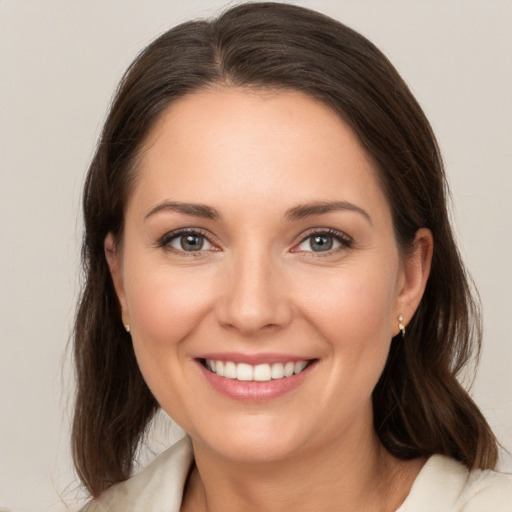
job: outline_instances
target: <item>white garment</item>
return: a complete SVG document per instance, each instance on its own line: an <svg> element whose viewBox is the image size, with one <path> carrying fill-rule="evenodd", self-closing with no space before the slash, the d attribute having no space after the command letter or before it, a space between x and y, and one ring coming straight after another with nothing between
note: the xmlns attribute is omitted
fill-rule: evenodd
<svg viewBox="0 0 512 512"><path fill-rule="evenodd" d="M512 475L504 474L488 470L484 471L477 470L469 472L464 466L451 458L439 455L433 455L428 460L419 473L406 500L396 512L512 512ZM184 486L193 458L192 448L188 437L184 437L161 455L137 475L108 489L100 498L88 504L81 512L179 512Z"/></svg>

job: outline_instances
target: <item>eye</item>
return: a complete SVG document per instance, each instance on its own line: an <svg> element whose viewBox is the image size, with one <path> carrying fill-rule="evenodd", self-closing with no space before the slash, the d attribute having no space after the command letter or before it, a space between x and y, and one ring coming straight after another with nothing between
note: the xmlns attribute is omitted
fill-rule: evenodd
<svg viewBox="0 0 512 512"><path fill-rule="evenodd" d="M346 236L340 232L333 230L328 230L326 231L318 231L310 234L301 241L296 247L293 252L315 252L319 253L324 252L334 252L342 248L348 248L351 244L351 240Z"/></svg>
<svg viewBox="0 0 512 512"><path fill-rule="evenodd" d="M174 232L166 235L162 240L161 245L166 248L180 252L195 252L215 250L215 246L211 243L205 235L199 232L193 230L187 231Z"/></svg>

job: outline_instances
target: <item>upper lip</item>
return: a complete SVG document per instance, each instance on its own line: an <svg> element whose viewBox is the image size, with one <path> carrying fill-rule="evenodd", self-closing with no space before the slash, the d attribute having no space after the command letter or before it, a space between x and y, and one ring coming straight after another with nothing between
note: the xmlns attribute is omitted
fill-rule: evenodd
<svg viewBox="0 0 512 512"><path fill-rule="evenodd" d="M252 365L282 363L292 362L307 361L314 359L314 358L297 355L273 353L267 353L249 354L233 352L218 352L214 353L206 353L199 356L195 359L206 359L218 361L229 361L235 363L244 363Z"/></svg>

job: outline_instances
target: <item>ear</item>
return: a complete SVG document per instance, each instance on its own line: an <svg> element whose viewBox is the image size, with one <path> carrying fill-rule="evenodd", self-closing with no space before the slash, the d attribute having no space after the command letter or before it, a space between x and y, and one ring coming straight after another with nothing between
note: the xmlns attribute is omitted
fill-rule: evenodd
<svg viewBox="0 0 512 512"><path fill-rule="evenodd" d="M114 287L121 307L122 319L124 326L129 325L130 323L124 288L123 275L122 270L121 259L117 245L113 235L110 231L105 239L104 245L105 255L109 268Z"/></svg>
<svg viewBox="0 0 512 512"><path fill-rule="evenodd" d="M393 327L395 334L398 334L398 317L402 314L405 326L410 321L420 302L423 295L430 272L433 252L433 237L431 231L426 228L421 228L416 233L412 251L403 256L402 271L399 286L399 293L397 299L396 312L396 316Z"/></svg>

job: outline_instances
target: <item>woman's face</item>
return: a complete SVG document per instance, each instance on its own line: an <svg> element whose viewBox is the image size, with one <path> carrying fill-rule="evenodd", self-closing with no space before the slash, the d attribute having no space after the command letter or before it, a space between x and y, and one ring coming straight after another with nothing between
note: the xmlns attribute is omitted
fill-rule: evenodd
<svg viewBox="0 0 512 512"><path fill-rule="evenodd" d="M398 333L398 315L410 318L420 298L426 277L421 258L402 259L394 237L390 206L378 182L375 168L349 127L327 107L297 92L253 92L228 87L191 94L173 103L154 128L144 148L135 186L127 206L122 249L117 253L111 235L106 240L107 255L122 308L124 322L129 324L137 359L146 382L163 409L187 431L198 445L234 460L275 460L337 443L353 443L372 432L371 393L383 369L392 337Z"/></svg>

